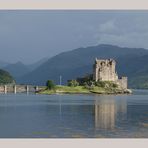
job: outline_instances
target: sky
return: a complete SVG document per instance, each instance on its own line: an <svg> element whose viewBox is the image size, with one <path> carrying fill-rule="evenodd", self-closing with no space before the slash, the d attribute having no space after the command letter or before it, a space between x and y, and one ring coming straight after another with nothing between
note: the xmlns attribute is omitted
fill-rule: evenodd
<svg viewBox="0 0 148 148"><path fill-rule="evenodd" d="M94 46L100 44L111 44L120 46L125 47L148 48L148 11L125 11L117 11L85 10L66 10L68 11L60 10L9 10L0 10L0 61L5 61L10 63L14 63L20 61L26 64L30 64L40 60L45 57L51 57L62 52L68 51L74 49L81 47Z"/></svg>

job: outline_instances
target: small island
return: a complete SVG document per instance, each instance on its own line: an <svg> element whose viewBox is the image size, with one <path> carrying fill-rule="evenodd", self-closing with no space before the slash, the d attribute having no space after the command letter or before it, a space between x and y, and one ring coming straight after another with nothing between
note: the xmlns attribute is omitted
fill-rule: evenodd
<svg viewBox="0 0 148 148"><path fill-rule="evenodd" d="M116 61L112 59L97 59L97 57L93 66L93 74L90 74L84 77L71 80L68 80L67 86L63 85L55 85L52 80L48 80L46 84L47 88L39 91L36 93L43 94L60 94L64 93L69 94L88 94L92 93L101 94L128 94L133 92L131 90L127 88L127 77L123 77L119 78L117 73L116 70Z"/></svg>

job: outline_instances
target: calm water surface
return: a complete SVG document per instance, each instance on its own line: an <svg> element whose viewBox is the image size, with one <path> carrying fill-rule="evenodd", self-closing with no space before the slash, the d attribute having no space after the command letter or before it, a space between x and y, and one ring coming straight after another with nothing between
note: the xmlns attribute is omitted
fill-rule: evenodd
<svg viewBox="0 0 148 148"><path fill-rule="evenodd" d="M72 95L52 95L18 94L14 94L0 95L0 138L131 138L148 138L148 91L144 90L135 90L133 95Z"/></svg>

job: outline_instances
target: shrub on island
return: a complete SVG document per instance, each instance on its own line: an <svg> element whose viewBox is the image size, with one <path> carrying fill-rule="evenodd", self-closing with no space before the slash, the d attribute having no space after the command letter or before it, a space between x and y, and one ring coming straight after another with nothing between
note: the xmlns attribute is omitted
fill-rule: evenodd
<svg viewBox="0 0 148 148"><path fill-rule="evenodd" d="M50 90L55 88L55 85L53 81L51 80L47 80L46 84L46 88Z"/></svg>
<svg viewBox="0 0 148 148"><path fill-rule="evenodd" d="M72 80L68 81L68 86L73 87L79 86L79 82L78 82L75 80Z"/></svg>

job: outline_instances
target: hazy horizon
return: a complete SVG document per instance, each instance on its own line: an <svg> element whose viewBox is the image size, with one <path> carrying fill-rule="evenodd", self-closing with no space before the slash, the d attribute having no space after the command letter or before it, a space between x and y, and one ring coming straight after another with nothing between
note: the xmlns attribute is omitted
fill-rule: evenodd
<svg viewBox="0 0 148 148"><path fill-rule="evenodd" d="M148 49L148 22L147 18L148 14L148 11L125 11L112 11L90 10L86 11L74 10L72 11L66 10L67 11L59 10L2 10L1 9L0 14L1 23L0 21L0 60L5 62L14 63L20 61L26 64L30 64L38 61L46 57L51 57L59 53L82 47L92 46L100 44L109 44L127 47L146 48Z"/></svg>

